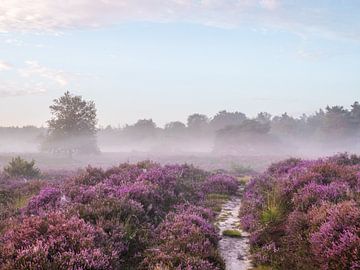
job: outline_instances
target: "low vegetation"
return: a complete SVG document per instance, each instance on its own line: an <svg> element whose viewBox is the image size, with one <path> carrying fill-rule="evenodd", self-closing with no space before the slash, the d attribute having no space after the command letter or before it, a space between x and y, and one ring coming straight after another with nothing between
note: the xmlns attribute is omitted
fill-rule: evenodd
<svg viewBox="0 0 360 270"><path fill-rule="evenodd" d="M238 238L242 237L242 235L240 231L238 230L228 229L230 230L224 230L222 234L224 235L222 236L235 237L233 238Z"/></svg>
<svg viewBox="0 0 360 270"><path fill-rule="evenodd" d="M276 269L324 269L331 270L360 268L360 200L359 194L360 182L360 162L359 157L342 154L330 158L311 161L296 159L290 159L273 165L263 174L252 179L245 189L241 214L242 227L251 234L250 241L253 261L262 269L269 267Z"/></svg>
<svg viewBox="0 0 360 270"><path fill-rule="evenodd" d="M35 166L35 162L34 160L30 161L27 161L19 156L18 157L12 158L8 165L4 167L4 173L9 177L14 177L12 178L21 177L28 179L31 179L36 178L40 176L40 170Z"/></svg>
<svg viewBox="0 0 360 270"><path fill-rule="evenodd" d="M8 196L0 205L0 269L36 270L49 269L135 269L198 269L221 270L226 268L218 252L219 230L214 226L216 214L207 205L211 199L225 200L229 196L234 193L238 183L237 179L225 174L214 174L186 165L171 165L163 166L150 162L143 162L136 164L124 164L105 170L99 168L89 167L77 174L58 181L0 181L0 191Z"/></svg>

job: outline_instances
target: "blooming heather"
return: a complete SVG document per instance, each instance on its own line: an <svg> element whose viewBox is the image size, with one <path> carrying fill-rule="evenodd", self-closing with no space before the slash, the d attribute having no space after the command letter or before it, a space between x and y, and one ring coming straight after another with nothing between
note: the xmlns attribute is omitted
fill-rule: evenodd
<svg viewBox="0 0 360 270"><path fill-rule="evenodd" d="M217 249L218 239L218 231L213 225L215 215L210 209L204 208L206 193L216 193L235 194L239 183L231 176L223 174L212 174L188 165L169 165L163 166L149 161L136 164L124 164L105 170L100 168L88 167L76 175L71 175L64 181L52 181L43 187L29 193L31 197L18 207L21 211L14 211L9 215L0 216L3 232L0 231L0 270L15 269L92 269L197 269L222 270L224 266ZM20 187L29 183L19 183ZM5 209L2 205L0 210Z"/></svg>
<svg viewBox="0 0 360 270"><path fill-rule="evenodd" d="M253 257L255 263L268 265L278 269L302 269L306 270L319 269L327 270L346 269L360 269L360 199L359 194L360 172L360 161L359 157L342 154L330 158L311 161L292 159L272 165L264 174L253 178L246 188L244 194L243 203L240 213L243 228L249 231Z"/></svg>

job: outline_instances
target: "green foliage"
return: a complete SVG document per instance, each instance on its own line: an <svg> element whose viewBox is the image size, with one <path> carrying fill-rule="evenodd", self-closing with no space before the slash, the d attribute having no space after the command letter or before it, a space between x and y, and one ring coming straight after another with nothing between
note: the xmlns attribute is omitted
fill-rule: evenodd
<svg viewBox="0 0 360 270"><path fill-rule="evenodd" d="M35 166L35 161L33 160L29 162L19 156L18 157L12 158L12 159L9 163L4 169L5 174L9 176L10 177L22 177L32 179L32 178L36 178L40 176L40 170L36 167Z"/></svg>
<svg viewBox="0 0 360 270"><path fill-rule="evenodd" d="M95 103L92 101L86 101L80 96L75 96L67 92L64 95L57 99L55 99L53 105L50 106L52 117L48 122L48 135L42 146L43 150L57 153L64 152L69 154L76 153L81 153L86 154L93 153L97 153L99 150L97 146L96 139L97 127L96 129L97 119Z"/></svg>
<svg viewBox="0 0 360 270"><path fill-rule="evenodd" d="M278 207L276 206L269 206L267 209L263 210L262 214L261 215L261 219L262 223L266 224L275 222L279 220L281 216L281 213Z"/></svg>
<svg viewBox="0 0 360 270"><path fill-rule="evenodd" d="M224 230L222 234L224 235L222 236L235 237L233 238L238 238L242 237L242 235L240 231L238 230L231 229L227 230Z"/></svg>
<svg viewBox="0 0 360 270"><path fill-rule="evenodd" d="M267 224L276 222L280 220L282 216L282 206L277 196L275 191L274 191L267 193L267 203L266 207L261 213L261 221L263 224Z"/></svg>

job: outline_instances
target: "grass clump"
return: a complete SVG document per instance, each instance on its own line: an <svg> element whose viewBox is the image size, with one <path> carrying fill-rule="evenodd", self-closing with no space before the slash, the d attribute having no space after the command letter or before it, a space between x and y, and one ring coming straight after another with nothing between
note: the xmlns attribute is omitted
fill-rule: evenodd
<svg viewBox="0 0 360 270"><path fill-rule="evenodd" d="M222 209L223 204L227 201L229 200L230 196L226 194L211 193L206 196L206 206L211 209L216 213L220 213Z"/></svg>
<svg viewBox="0 0 360 270"><path fill-rule="evenodd" d="M242 235L240 231L239 230L231 229L227 229L229 230L224 230L222 234L224 235L222 236L235 237L233 238L238 238L242 237Z"/></svg>

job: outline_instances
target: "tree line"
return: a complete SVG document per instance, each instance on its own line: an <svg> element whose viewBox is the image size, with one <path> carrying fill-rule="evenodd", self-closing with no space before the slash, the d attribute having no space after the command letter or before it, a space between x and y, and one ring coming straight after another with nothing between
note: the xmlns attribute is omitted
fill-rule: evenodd
<svg viewBox="0 0 360 270"><path fill-rule="evenodd" d="M211 117L198 113L189 115L186 122L177 121L169 122L163 127L158 127L152 119L140 119L135 124L122 127L98 127L97 112L94 101L88 101L79 96L73 95L69 92L65 92L63 96L54 100L50 107L51 115L46 128L38 128L31 126L21 128L11 127L5 128L0 126L0 138L8 134L19 139L23 138L23 134L28 133L36 137L36 141L41 145L41 150L54 153L66 153L70 155L77 153L87 154L92 153L99 153L98 139L110 145L122 145L151 143L162 147L168 145L178 145L179 150L187 142L205 141L211 143L214 151L253 152L266 149L270 151L284 147L292 146L294 142L317 143L324 146L329 145L359 144L360 134L360 102L354 102L348 109L341 106L328 106L310 115L304 114L300 117L293 117L286 113L279 116L273 116L266 112L261 112L255 117L249 117L240 111L230 112L224 110Z"/></svg>

